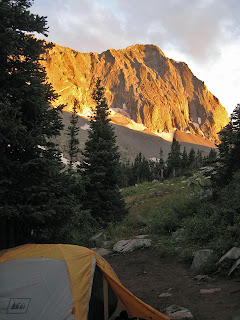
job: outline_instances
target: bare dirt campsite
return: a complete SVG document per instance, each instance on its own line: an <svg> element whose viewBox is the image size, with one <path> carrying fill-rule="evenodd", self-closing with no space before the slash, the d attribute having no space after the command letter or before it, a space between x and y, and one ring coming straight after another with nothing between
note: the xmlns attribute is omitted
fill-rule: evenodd
<svg viewBox="0 0 240 320"><path fill-rule="evenodd" d="M172 257L162 257L156 254L156 250L152 248L142 250L134 251L130 253L109 255L106 259L114 269L124 286L139 298L153 307L162 312L171 305L177 305L189 309L195 320L227 320L240 319L240 278L233 278L229 279L227 277L210 276L210 279L201 281L195 280L188 265L181 262L176 258ZM212 293L200 293L203 292L209 292L208 289L222 289ZM168 293L165 298L159 296L164 293Z"/></svg>

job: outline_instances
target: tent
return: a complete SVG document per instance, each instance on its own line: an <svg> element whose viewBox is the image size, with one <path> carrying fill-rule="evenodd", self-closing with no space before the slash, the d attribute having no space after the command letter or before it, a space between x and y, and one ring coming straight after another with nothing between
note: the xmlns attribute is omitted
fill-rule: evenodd
<svg viewBox="0 0 240 320"><path fill-rule="evenodd" d="M101 320L114 319L119 315L122 310L126 310L129 316L138 318L156 320L167 320L168 318L156 310L144 303L127 290L120 282L118 278L108 263L93 251L83 247L75 245L57 244L28 244L6 250L0 251L0 319L13 320L68 320L72 319L83 320Z"/></svg>

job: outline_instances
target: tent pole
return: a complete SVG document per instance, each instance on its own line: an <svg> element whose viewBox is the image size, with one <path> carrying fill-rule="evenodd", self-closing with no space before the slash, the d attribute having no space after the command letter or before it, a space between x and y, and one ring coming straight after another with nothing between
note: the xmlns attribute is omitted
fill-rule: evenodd
<svg viewBox="0 0 240 320"><path fill-rule="evenodd" d="M104 320L108 320L109 316L108 311L108 283L105 277L103 275L103 286L104 302Z"/></svg>

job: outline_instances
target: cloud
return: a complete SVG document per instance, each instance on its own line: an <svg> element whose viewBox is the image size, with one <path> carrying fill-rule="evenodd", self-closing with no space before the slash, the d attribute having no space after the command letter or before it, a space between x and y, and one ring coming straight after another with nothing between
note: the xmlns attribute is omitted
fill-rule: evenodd
<svg viewBox="0 0 240 320"><path fill-rule="evenodd" d="M48 16L51 39L57 43L72 47L77 50L88 52L92 51L101 52L110 48L118 49L138 43L152 43L157 45L162 49L171 47L190 56L200 62L220 54L220 48L222 44L227 44L236 41L240 36L239 23L240 1L236 0L158 0L97 0L54 0L50 1L36 0L33 8L42 14Z"/></svg>
<svg viewBox="0 0 240 320"><path fill-rule="evenodd" d="M235 41L235 37L239 39L239 18L237 14L240 12L240 2L237 0L224 1L226 0L178 0L160 1L150 0L146 1L132 0L117 0L120 8L124 12L128 18L125 22L128 33L131 38L147 37L147 40L159 45L162 50L170 45L175 47L175 49L189 55L195 60L203 61L211 56L215 56L220 53L220 48L223 43L225 44Z"/></svg>
<svg viewBox="0 0 240 320"><path fill-rule="evenodd" d="M240 33L239 15L240 11L240 0L234 0L50 0L35 0L31 11L47 17L50 32L48 40L67 47L83 52L96 52L100 53L110 48L121 49L134 44L155 44L170 58L186 62L196 76L208 83L208 78L213 93L219 92L224 97L224 101L231 101L235 89L235 98L238 94L237 87L230 87L230 77L233 85L237 82L232 79L238 79L237 69L239 65L238 59L235 54L233 59L229 62L224 58L229 52L228 48L238 48ZM235 66L235 71L229 71L230 64ZM218 88L216 82L221 82ZM233 110L234 105L230 103Z"/></svg>
<svg viewBox="0 0 240 320"><path fill-rule="evenodd" d="M84 51L88 52L92 51L101 52L108 49L112 44L117 46L118 42L118 36L121 32L121 24L119 19L113 8L105 1L71 0L52 0L49 7L49 1L41 0L36 0L32 8L31 12L37 12L41 15L48 15L48 23L50 31L48 40L84 52Z"/></svg>

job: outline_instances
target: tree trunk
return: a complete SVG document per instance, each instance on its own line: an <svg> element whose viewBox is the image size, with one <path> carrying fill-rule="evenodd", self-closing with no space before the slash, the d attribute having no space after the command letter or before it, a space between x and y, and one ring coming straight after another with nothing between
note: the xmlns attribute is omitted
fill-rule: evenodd
<svg viewBox="0 0 240 320"><path fill-rule="evenodd" d="M161 172L161 180L163 180L164 176L164 169L162 167Z"/></svg>
<svg viewBox="0 0 240 320"><path fill-rule="evenodd" d="M177 176L176 175L176 172L175 167L173 167L172 172L173 177Z"/></svg>

